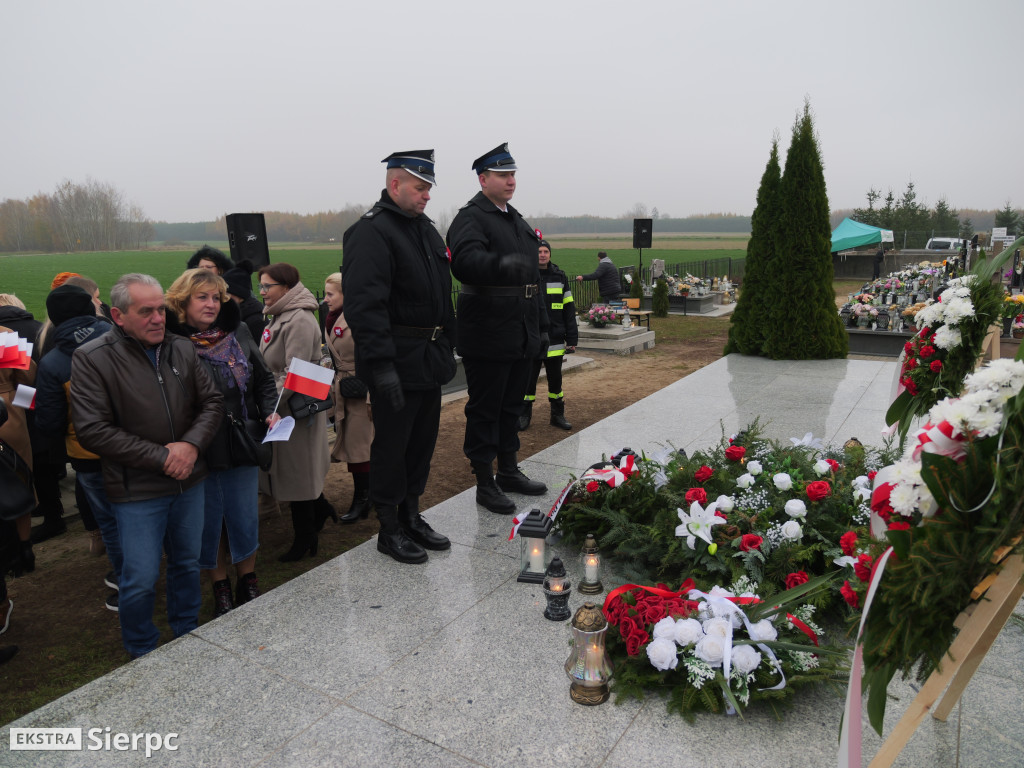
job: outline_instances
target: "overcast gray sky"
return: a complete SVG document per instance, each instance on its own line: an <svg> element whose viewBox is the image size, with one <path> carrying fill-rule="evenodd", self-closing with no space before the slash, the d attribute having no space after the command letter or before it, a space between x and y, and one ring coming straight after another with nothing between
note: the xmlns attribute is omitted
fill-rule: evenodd
<svg viewBox="0 0 1024 768"><path fill-rule="evenodd" d="M619 216L639 202L675 217L716 211L750 214L775 131L785 147L806 95L812 105L832 208L862 206L869 186L901 192L910 179L929 207L943 196L955 208L1024 207L1022 56L1014 41L1024 27L1022 0L835 2L746 2L522 0L502 3L315 0L178 0L153 4L143 0L0 0L0 106L0 200L51 191L61 179L109 181L157 221L207 220L227 212L277 210L307 213L374 201L383 185L382 158L396 150L435 147L438 183L428 215L461 205L479 189L470 163L505 140L520 167L515 205L526 214Z"/></svg>

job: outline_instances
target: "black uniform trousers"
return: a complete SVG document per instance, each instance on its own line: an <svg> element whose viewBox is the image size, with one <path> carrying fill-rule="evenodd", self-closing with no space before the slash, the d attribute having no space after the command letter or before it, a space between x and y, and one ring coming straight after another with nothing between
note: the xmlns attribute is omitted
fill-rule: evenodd
<svg viewBox="0 0 1024 768"><path fill-rule="evenodd" d="M522 412L524 399L531 370L531 360L493 361L463 358L469 397L465 407L466 425L464 444L464 453L471 462L492 462L498 455L518 452L520 444L518 433L518 419Z"/></svg>
<svg viewBox="0 0 1024 768"><path fill-rule="evenodd" d="M401 411L395 412L388 398L380 396L371 386L371 395L374 431L370 455L370 501L377 505L394 506L399 504L408 496L421 496L425 489L438 433L441 404L441 387L423 390L403 390L405 405Z"/></svg>
<svg viewBox="0 0 1024 768"><path fill-rule="evenodd" d="M562 367L565 355L557 355L533 361L527 395L531 398L535 397L541 368L543 366L546 372L549 399L560 399L562 395Z"/></svg>

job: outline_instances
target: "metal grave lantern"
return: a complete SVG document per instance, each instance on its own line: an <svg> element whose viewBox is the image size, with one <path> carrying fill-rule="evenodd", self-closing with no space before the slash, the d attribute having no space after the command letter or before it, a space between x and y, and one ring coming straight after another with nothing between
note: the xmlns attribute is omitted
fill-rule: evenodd
<svg viewBox="0 0 1024 768"><path fill-rule="evenodd" d="M593 534L588 533L580 553L580 559L584 575L576 589L582 594L600 594L604 589L600 579L600 571L601 559L597 542Z"/></svg>
<svg viewBox="0 0 1024 768"><path fill-rule="evenodd" d="M520 563L520 572L516 581L540 584L544 582L545 574L549 561L549 555L546 544L546 538L552 527L552 518L543 514L536 508L529 512L526 518L518 527L521 554Z"/></svg>
<svg viewBox="0 0 1024 768"><path fill-rule="evenodd" d="M564 621L569 619L571 615L568 605L571 589L571 583L566 573L564 565L559 557L554 556L546 571L543 586L547 604L544 613L545 618L554 621Z"/></svg>
<svg viewBox="0 0 1024 768"><path fill-rule="evenodd" d="M564 668L571 681L570 696L576 703L590 706L602 704L609 699L609 683L613 670L610 660L605 650L605 637L608 624L601 610L593 603L588 602L578 609L572 620L573 646Z"/></svg>

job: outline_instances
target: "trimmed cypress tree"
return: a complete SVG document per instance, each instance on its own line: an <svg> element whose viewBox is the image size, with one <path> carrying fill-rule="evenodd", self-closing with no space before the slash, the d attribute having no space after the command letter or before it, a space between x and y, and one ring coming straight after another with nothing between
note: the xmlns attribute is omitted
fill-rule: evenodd
<svg viewBox="0 0 1024 768"><path fill-rule="evenodd" d="M652 310L654 317L663 318L668 316L670 304L668 290L668 285L664 276L657 279L652 296Z"/></svg>
<svg viewBox="0 0 1024 768"><path fill-rule="evenodd" d="M751 236L748 244L743 279L737 303L730 319L729 337L723 354L737 352L748 355L762 355L765 336L765 327L768 320L766 309L770 300L765 279L769 273L769 266L774 260L775 239L773 229L777 219L779 186L781 177L778 155L778 137L773 140L769 161L763 174L757 196L757 203L751 219Z"/></svg>
<svg viewBox="0 0 1024 768"><path fill-rule="evenodd" d="M773 359L821 359L845 357L848 352L848 337L839 318L835 302L828 199L818 144L814 132L809 103L805 101L803 113L795 122L779 190L779 208L776 227L775 256L771 272L775 288L766 304L769 309L763 353Z"/></svg>

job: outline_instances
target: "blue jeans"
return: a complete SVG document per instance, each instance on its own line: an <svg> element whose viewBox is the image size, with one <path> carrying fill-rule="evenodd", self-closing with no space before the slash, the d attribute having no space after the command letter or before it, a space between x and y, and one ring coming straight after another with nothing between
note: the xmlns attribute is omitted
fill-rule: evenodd
<svg viewBox="0 0 1024 768"><path fill-rule="evenodd" d="M168 622L176 638L197 628L201 599L198 558L200 552L204 520L204 482L182 493L136 502L110 503L116 517L123 553L123 565L120 583L119 610L123 644L130 655L135 656L147 653L157 647L160 635L153 621L155 595L163 550L167 553L166 580Z"/></svg>
<svg viewBox="0 0 1024 768"><path fill-rule="evenodd" d="M103 481L102 472L86 472L78 471L76 475L92 509L97 524L100 530L112 568L119 583L123 565L123 557L115 514L107 498Z"/></svg>
<svg viewBox="0 0 1024 768"><path fill-rule="evenodd" d="M205 522L199 561L201 569L210 570L216 568L222 530L226 526L231 563L237 564L254 554L258 548L258 468L254 466L242 466L230 469L211 471L205 480Z"/></svg>

